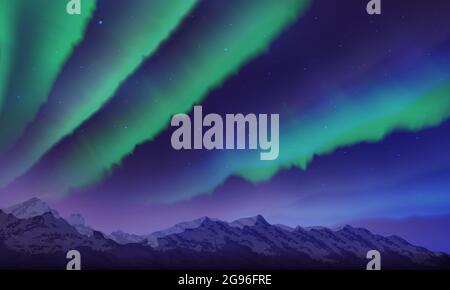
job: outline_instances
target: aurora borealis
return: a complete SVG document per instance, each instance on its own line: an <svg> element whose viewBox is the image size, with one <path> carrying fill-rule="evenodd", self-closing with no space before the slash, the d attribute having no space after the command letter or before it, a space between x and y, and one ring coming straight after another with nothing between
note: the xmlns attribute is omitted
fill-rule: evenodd
<svg viewBox="0 0 450 290"><path fill-rule="evenodd" d="M370 16L365 13L365 1L285 0L124 1L84 0L82 15L67 15L64 1L51 0L0 1L0 202L8 204L33 196L42 197L65 213L77 208L91 225L107 230L125 228L144 233L184 220L206 215L224 219L263 214L270 221L288 224L321 225L330 226L349 222L370 226L379 231L406 231L409 239L435 249L450 251L450 236L437 232L437 241L424 240L419 229L411 230L413 219L422 223L450 226L450 155L446 152L450 145L450 5L446 0L420 1L385 1L382 15ZM170 118L177 113L191 113L195 104L202 105L205 113L276 113L280 115L280 156L274 161L262 161L253 150L206 151L202 150L174 151L170 145ZM45 1L45 13L33 12Z"/></svg>

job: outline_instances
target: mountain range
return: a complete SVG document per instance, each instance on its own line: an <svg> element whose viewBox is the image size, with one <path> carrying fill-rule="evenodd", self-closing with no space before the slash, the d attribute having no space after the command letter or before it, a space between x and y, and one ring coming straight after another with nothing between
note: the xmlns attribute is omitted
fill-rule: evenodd
<svg viewBox="0 0 450 290"><path fill-rule="evenodd" d="M190 269L197 268L208 269L213 268L238 269L278 269L282 268L301 269L364 269L367 263L366 254L369 250L377 250L381 253L382 267L396 269L413 268L450 268L450 256L445 253L436 253L419 246L415 246L398 236L383 236L375 234L363 228L355 228L349 225L334 229L322 227L292 227L270 224L260 215L253 217L240 219L230 222L204 217L191 221L179 223L168 229L145 235L137 235L120 231L116 231L108 235L87 226L82 216L78 214L63 218L43 201L34 198L20 204L0 210L0 268L11 269L65 269L67 250L76 249L81 252L83 269L156 269L167 268Z"/></svg>

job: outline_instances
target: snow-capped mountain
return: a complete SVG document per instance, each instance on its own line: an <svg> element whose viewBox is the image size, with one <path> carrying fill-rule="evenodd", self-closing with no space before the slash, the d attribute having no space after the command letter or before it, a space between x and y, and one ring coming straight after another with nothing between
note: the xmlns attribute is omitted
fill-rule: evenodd
<svg viewBox="0 0 450 290"><path fill-rule="evenodd" d="M257 215L257 216L245 218L242 218L229 223L230 226L237 227L241 229L242 229L246 226L250 226L248 227L259 225L268 225L267 221L260 215Z"/></svg>
<svg viewBox="0 0 450 290"><path fill-rule="evenodd" d="M204 253L217 253L225 250L231 245L246 249L254 254L267 256L278 257L286 255L296 256L309 260L313 263L322 263L337 266L350 258L352 261L365 260L365 256L368 251L375 249L388 255L387 259L395 259L406 264L411 263L432 267L435 262L441 258L443 254L432 252L422 247L415 246L396 236L386 237L374 234L364 228L355 228L348 225L334 229L323 227L299 227L294 228L283 225L271 225L260 215L244 218L229 222L204 217L192 221L180 223L166 230L156 232L146 236L137 236L120 232L120 239L116 238L117 242L122 244L131 243L141 243L146 240L156 250L164 251L181 249Z"/></svg>
<svg viewBox="0 0 450 290"><path fill-rule="evenodd" d="M41 200L37 198L32 198L22 203L20 203L1 210L7 214L11 214L20 219L24 219L42 215L46 213L51 213L54 217L58 218L60 217L57 211L50 208L46 203Z"/></svg>
<svg viewBox="0 0 450 290"><path fill-rule="evenodd" d="M293 228L282 225L272 225L260 215L228 222L204 217L191 221L179 223L170 228L147 235L133 235L119 230L107 236L86 226L83 217L77 213L64 220L43 202L37 199L32 199L21 204L8 208L9 214L0 210L0 258L0 267L27 268L42 267L42 263L58 268L65 263L65 253L71 249L79 249L83 254L85 266L93 268L209 268L313 268L350 268L363 269L367 262L366 253L370 250L377 250L382 254L383 268L450 268L450 255L442 253L435 253L422 247L412 245L400 237L394 236L386 237L374 234L363 228L355 228L348 225L334 229L322 227Z"/></svg>
<svg viewBox="0 0 450 290"><path fill-rule="evenodd" d="M66 220L69 224L74 225L85 225L85 221L83 217L79 214L71 214L70 216L66 218Z"/></svg>
<svg viewBox="0 0 450 290"><path fill-rule="evenodd" d="M85 224L85 221L83 217L79 214L72 214L65 220L71 225L81 234L89 237L93 235L94 230L90 227Z"/></svg>
<svg viewBox="0 0 450 290"><path fill-rule="evenodd" d="M11 214L6 214L0 210L0 240L3 246L5 246L10 250L18 251L22 253L35 254L40 254L51 253L59 251L67 251L79 247L88 247L94 250L105 250L114 247L114 242L104 238L102 233L98 232L94 232L92 237L87 237L82 235L62 218L57 218L50 212L45 212L44 214L24 219L20 219Z"/></svg>
<svg viewBox="0 0 450 290"><path fill-rule="evenodd" d="M291 232L295 230L295 228L292 228L292 227L281 224L276 224L273 226L276 226L285 230Z"/></svg>
<svg viewBox="0 0 450 290"><path fill-rule="evenodd" d="M146 235L142 235L130 234L120 230L112 232L109 237L115 241L120 244L139 243L146 243L154 247L158 247L158 238L164 237L173 234L181 233L189 229L194 229L200 226L205 219L210 219L207 217L203 217L190 221L182 222L164 230L154 232L150 234ZM215 221L220 221L215 219L211 219Z"/></svg>
<svg viewBox="0 0 450 290"><path fill-rule="evenodd" d="M198 228L205 220L210 219L207 217L202 217L191 221L183 222L177 224L165 230L154 232L146 236L145 237L150 245L154 247L158 246L158 239L169 235L181 233L187 230L192 229ZM220 221L216 219L212 219L210 220L218 221Z"/></svg>
<svg viewBox="0 0 450 290"><path fill-rule="evenodd" d="M111 233L108 237L120 244L140 243L142 243L146 244L146 237L144 236L134 234L130 234L125 232L121 230L119 230Z"/></svg>
<svg viewBox="0 0 450 290"><path fill-rule="evenodd" d="M442 255L430 251L422 247L415 246L396 236L386 237L374 234L364 228L354 228L348 225L336 230L332 230L324 227L306 228L299 227L292 229L269 224L261 215L255 217L240 219L230 223L205 218L198 227L189 229L182 232L168 235L158 238L158 245L155 249L187 249L199 252L219 252L231 245L247 249L256 254L275 257L286 255L296 255L305 257L316 263L325 263L331 265L338 265L347 259L364 260L367 252L374 249L383 253L391 258L395 257L399 260L428 266L432 266Z"/></svg>
<svg viewBox="0 0 450 290"><path fill-rule="evenodd" d="M38 216L44 215L46 213L51 213L53 217L59 219L61 217L57 211L53 209L49 206L43 201L37 198L32 198L21 203L2 209L3 212L7 214L11 214L17 218L21 219L25 219L32 218ZM83 217L79 214L73 214L68 217L64 220L71 225L81 234L89 237L93 235L94 230L90 227L86 225Z"/></svg>

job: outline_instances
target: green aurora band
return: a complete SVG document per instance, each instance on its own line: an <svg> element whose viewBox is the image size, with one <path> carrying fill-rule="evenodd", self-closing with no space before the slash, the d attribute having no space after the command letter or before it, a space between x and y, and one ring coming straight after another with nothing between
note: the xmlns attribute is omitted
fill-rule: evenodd
<svg viewBox="0 0 450 290"><path fill-rule="evenodd" d="M231 1L227 2L228 9L221 10L208 26L187 28L189 35L182 38L183 42L177 44L177 51L165 51L163 46L149 61L156 57L156 64L164 63L164 67L156 66L142 72L138 71L129 79L139 83L139 87L125 84L105 108L77 130L72 130L104 104L106 96L110 97L116 91L108 88L119 83L116 78L109 78L100 89L88 87L85 94L93 92L94 97L87 115L74 115L81 110L75 106L70 128L64 127L64 134L73 133L75 141L65 147L64 155L46 171L46 178L42 179L38 187L41 194L47 194L54 197L63 197L71 189L94 183L105 177L113 165L118 163L131 153L138 144L150 141L168 125L171 117L178 112L189 112L194 104L201 102L209 92L220 85L253 58L263 53L273 39L308 7L309 1L246 1L238 5ZM173 195L160 197L159 202L172 202L189 198L200 193L210 191L231 175L239 175L253 182L260 182L268 179L281 169L295 166L305 169L314 156L330 153L338 148L362 142L377 142L394 131L403 130L416 131L439 124L450 117L450 83L448 67L440 68L439 64L429 66L426 60L416 66L413 73L407 73L391 81L371 81L360 85L363 89L357 97L346 91L334 93L351 95L336 108L324 106L317 113L306 112L299 117L284 120L281 115L280 158L262 165L254 152L223 152L213 162L217 170L201 181L193 178L184 178L182 182L167 185ZM15 173L20 174L30 167L44 151L34 152L35 157L24 161ZM239 32L226 28L231 24L240 27ZM123 27L120 36L126 38L126 31ZM46 145L52 144L59 138L52 138ZM131 100L128 104L122 94ZM158 62L160 55L164 60ZM401 75L394 71L395 76Z"/></svg>
<svg viewBox="0 0 450 290"><path fill-rule="evenodd" d="M95 39L91 39L89 45L94 45L98 51L85 61L87 69L72 68L70 81L62 81L60 87L57 80L54 88L51 94L64 101L56 104L55 98L53 104L44 104L41 109L47 109L44 118L38 114L19 140L21 145L14 149L12 160L8 160L8 171L0 173L0 185L4 185L25 172L56 143L72 132L93 114L103 106L108 99L112 97L117 89L124 80L133 73L146 58L156 51L159 46L176 28L182 20L196 4L196 0L151 1L145 0L122 1L119 7L111 7L114 11L113 17L108 18L109 24L108 31L114 31L114 33L105 32L100 43ZM41 37L47 31L42 31L35 38L37 42L47 43L52 41L43 41ZM51 36L62 41L68 40L61 30L57 37ZM24 83L23 76L17 72L13 76L21 77L14 83ZM43 57L47 61L54 58L54 48L51 54ZM2 140L11 138L2 131ZM134 15L132 21L123 15ZM30 91L38 89L30 85ZM39 75L45 75L40 68ZM165 15L162 19L157 15ZM65 18L71 18L66 13ZM61 9L65 13L65 6ZM88 2L82 1L85 6ZM84 54L80 52L82 59Z"/></svg>
<svg viewBox="0 0 450 290"><path fill-rule="evenodd" d="M353 145L360 142L378 142L392 132L401 130L412 131L418 131L429 127L436 126L450 117L450 79L448 79L439 82L417 96L410 97L416 94L416 90L406 86L402 88L385 88L373 93L372 99L361 103L345 104L340 110L327 112L328 116L324 118L316 119L312 122L308 121L292 122L287 130L285 135L280 137L283 142L283 151L278 160L267 167L260 166L251 168L242 165L242 169L235 173L253 182L259 182L269 179L282 168L288 168L294 166L306 169L311 160L317 155L322 155L330 153L341 147Z"/></svg>
<svg viewBox="0 0 450 290"><path fill-rule="evenodd" d="M221 185L230 176L240 176L254 183L264 182L269 179L280 170L296 167L306 170L309 163L313 160L314 156L324 155L332 152L339 148L353 145L362 142L377 142L396 131L417 131L438 125L450 117L450 79L447 72L437 69L416 69L415 73L394 82L372 83L361 84L364 88L358 98L348 91L349 98L336 107L332 105L328 106L324 105L314 112L303 112L300 117L284 118L282 112L280 118L281 125L280 132L280 155L278 159L268 162L261 162L256 151L248 150L233 152L225 150L213 160L209 160L209 165L214 164L215 171L211 172L204 169L184 173L176 177L184 182L169 184L161 190L171 195L148 196L148 201L154 203L171 203L191 198L200 193L213 192L216 187ZM201 179L201 183L195 176L201 176L207 174L208 178ZM335 93L346 94L347 92Z"/></svg>
<svg viewBox="0 0 450 290"><path fill-rule="evenodd" d="M66 1L50 0L0 0L0 137L0 153L8 149L21 134L28 122L32 121L41 105L45 102L53 84L62 67L71 54L74 48L83 38L86 26L91 18L96 5L96 0L83 1L81 15L69 16L66 11Z"/></svg>
<svg viewBox="0 0 450 290"><path fill-rule="evenodd" d="M133 151L136 145L151 140L167 126L173 114L181 112L189 112L193 104L200 102L213 89L219 86L248 62L265 51L271 42L282 30L295 21L309 5L310 1L298 0L281 1L263 0L253 0L241 2L227 1L224 5L216 7L215 16L208 20L208 25L187 28L189 36L183 38L183 43L177 43L177 49L165 53L162 49L157 55L165 55L164 68L155 66L152 71L132 76L141 83L137 90L134 86L122 93L130 99L130 106L120 104L103 110L96 116L92 126L82 127L74 133L78 142L73 142L55 166L49 170L48 176L52 176L52 182L40 181L46 192L62 196L68 189L86 185L101 180L111 167L116 164ZM238 32L230 26L230 23L239 28Z"/></svg>

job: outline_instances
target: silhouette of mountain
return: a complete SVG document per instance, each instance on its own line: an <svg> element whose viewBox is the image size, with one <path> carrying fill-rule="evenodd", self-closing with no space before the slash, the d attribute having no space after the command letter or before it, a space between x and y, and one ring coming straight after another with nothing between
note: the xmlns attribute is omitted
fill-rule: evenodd
<svg viewBox="0 0 450 290"><path fill-rule="evenodd" d="M31 254L40 254L51 253L57 251L67 251L79 247L88 247L94 250L103 251L112 248L115 244L113 241L105 239L101 232L94 231L92 237L88 237L80 234L76 229L69 224L64 219L54 217L49 211L39 216L35 216L31 218L23 219L19 219L11 214L6 214L0 210L0 237L2 244L9 249Z"/></svg>
<svg viewBox="0 0 450 290"><path fill-rule="evenodd" d="M166 230L146 235L134 235L121 231L117 231L108 236L87 227L81 215L72 215L66 220L57 215L41 201L34 199L9 208L9 214L0 210L0 267L9 269L48 268L64 269L67 262L65 255L68 250L77 249L81 252L83 268L99 269L110 268L128 269L147 268L236 268L263 269L292 268L331 268L335 269L348 268L364 269L367 263L366 254L369 250L378 250L381 254L383 268L450 268L450 258L448 254L432 252L422 247L412 245L402 238L395 236L386 237L374 234L363 228L355 228L348 225L337 229L330 229L323 227L293 228L281 225L271 225L260 215L253 217L239 219L229 223L221 220L204 217L192 221L180 223ZM80 233L79 227L88 228L90 232Z"/></svg>
<svg viewBox="0 0 450 290"><path fill-rule="evenodd" d="M85 224L85 221L83 217L79 214L72 214L65 220L71 225L81 234L89 237L93 235L94 231L93 229Z"/></svg>
<svg viewBox="0 0 450 290"><path fill-rule="evenodd" d="M375 249L381 252L383 257L405 265L411 264L433 267L437 261L444 257L448 259L448 254L434 253L422 247L415 246L396 236L386 237L373 234L364 228L354 228L348 225L340 229L334 230L326 228L306 228L298 227L291 231L279 226L270 225L261 215L256 217L241 219L230 223L205 219L200 226L194 229L188 229L180 233L168 235L158 239L158 248L165 250L170 249L187 249L199 252L218 252L232 244L261 255L272 257L282 257L292 255L298 255L311 261L312 265L319 264L325 264L332 267L338 267L343 264L351 265L350 261L365 260L366 253L370 250Z"/></svg>
<svg viewBox="0 0 450 290"><path fill-rule="evenodd" d="M3 212L14 215L15 217L23 219L24 218L31 218L37 216L42 215L50 211L55 217L60 217L57 211L52 209L44 202L37 198L32 198L24 202L4 209L3 208Z"/></svg>
<svg viewBox="0 0 450 290"><path fill-rule="evenodd" d="M112 232L108 237L120 244L140 243L142 243L146 244L147 242L146 237L144 236L132 234L127 233L121 230L120 230Z"/></svg>

